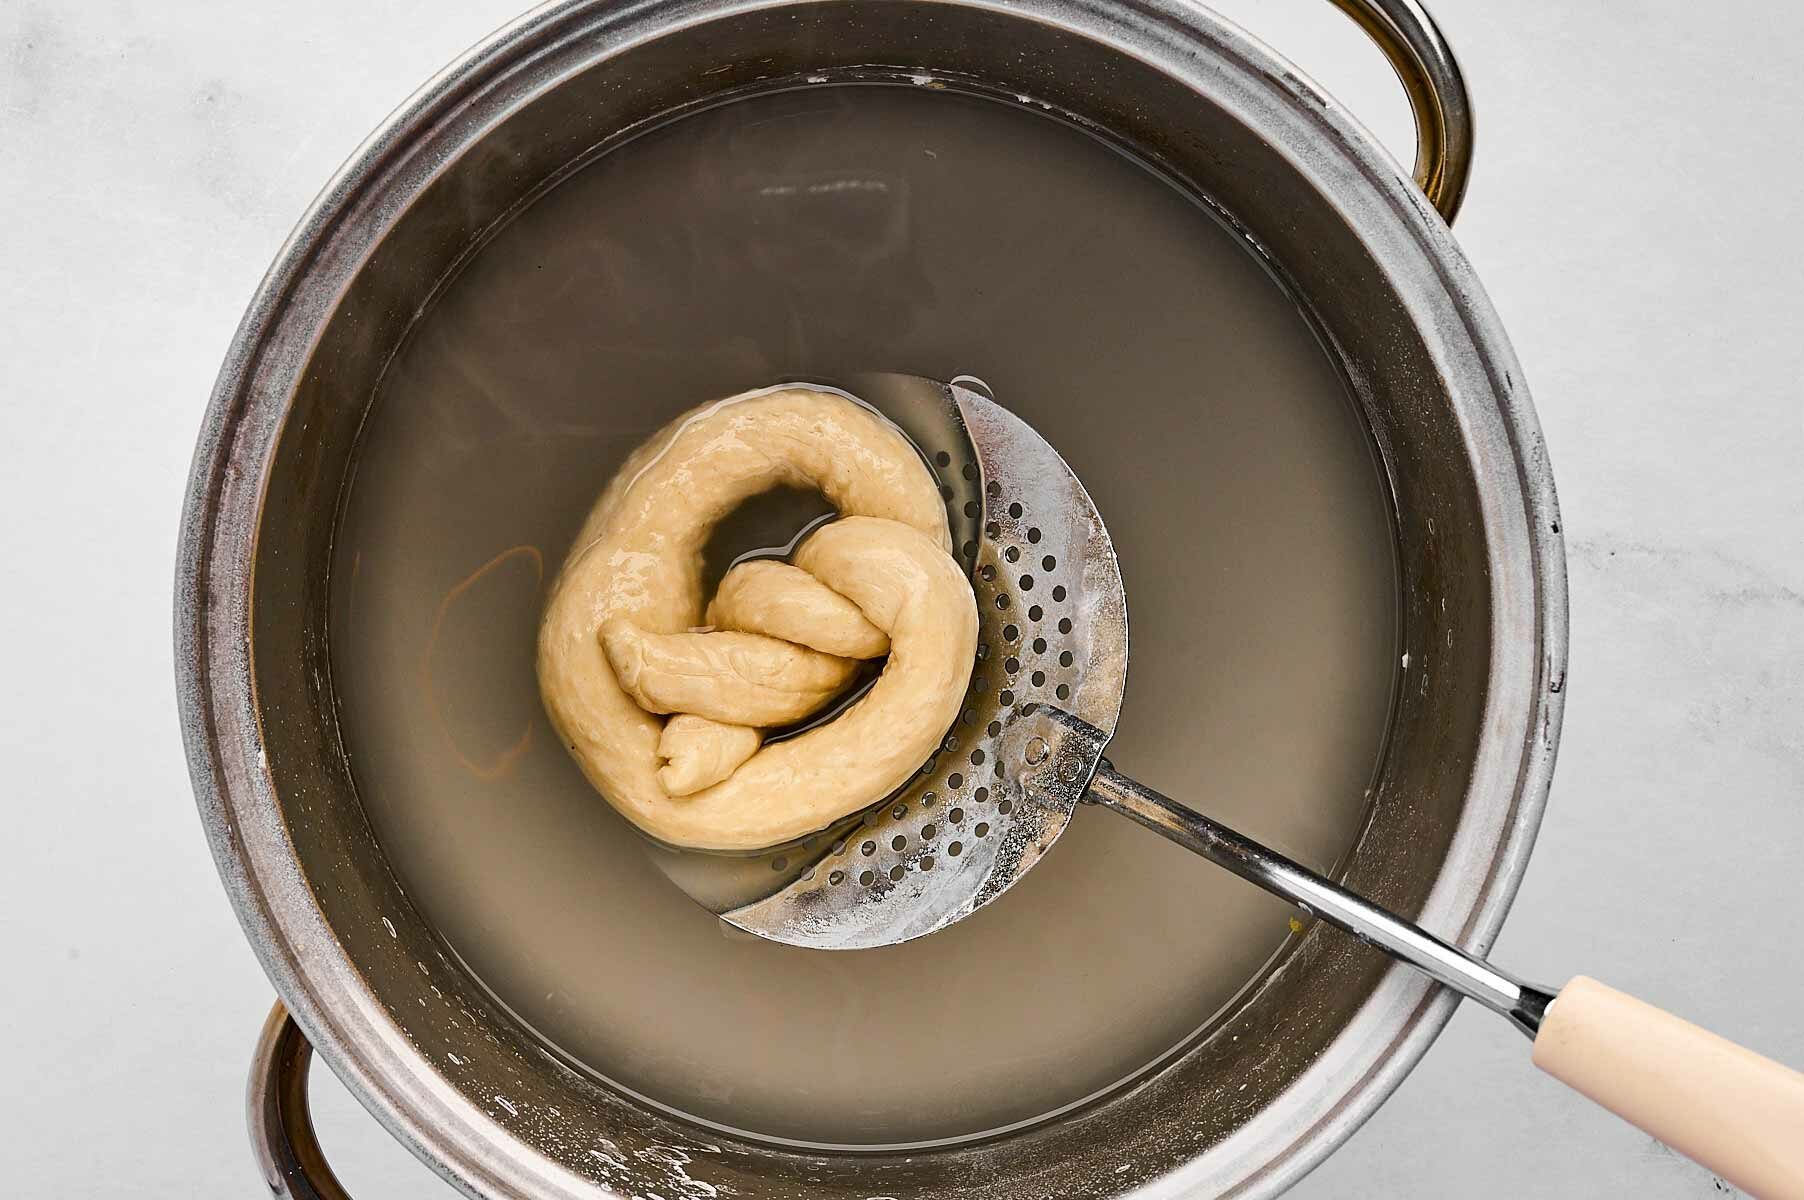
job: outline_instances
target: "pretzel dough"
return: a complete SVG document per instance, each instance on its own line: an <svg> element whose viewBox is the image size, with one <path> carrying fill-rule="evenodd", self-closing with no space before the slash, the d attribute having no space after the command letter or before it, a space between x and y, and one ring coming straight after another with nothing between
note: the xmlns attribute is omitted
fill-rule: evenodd
<svg viewBox="0 0 1804 1200"><path fill-rule="evenodd" d="M888 635L873 625L852 602L794 565L768 560L757 560L739 564L727 573L707 611L710 626L760 633L830 654L857 659L879 658L889 651Z"/></svg>
<svg viewBox="0 0 1804 1200"><path fill-rule="evenodd" d="M750 726L775 726L795 722L817 710L849 683L857 667L854 661L753 633L717 631L670 634L646 633L626 619L616 618L605 623L600 633L604 651L619 683L645 710L656 714L689 713L722 722Z"/></svg>
<svg viewBox="0 0 1804 1200"><path fill-rule="evenodd" d="M671 844L713 850L753 850L800 838L889 795L930 757L958 714L974 662L977 620L972 589L951 555L944 505L929 471L906 439L883 419L844 397L801 387L747 393L686 413L633 454L593 508L553 589L539 634L538 669L542 697L553 725L595 788L647 834ZM791 564L752 562L730 570L708 608L701 593L702 551L714 525L750 496L785 485L818 488L843 516L807 538ZM871 692L834 719L799 736L761 747L761 727L789 723L830 699L851 676L858 658L889 657Z"/></svg>
<svg viewBox="0 0 1804 1200"><path fill-rule="evenodd" d="M726 779L760 747L763 738L756 728L720 722L689 714L676 714L665 723L658 745L658 756L668 764L659 769L658 778L666 793L673 797L687 796Z"/></svg>

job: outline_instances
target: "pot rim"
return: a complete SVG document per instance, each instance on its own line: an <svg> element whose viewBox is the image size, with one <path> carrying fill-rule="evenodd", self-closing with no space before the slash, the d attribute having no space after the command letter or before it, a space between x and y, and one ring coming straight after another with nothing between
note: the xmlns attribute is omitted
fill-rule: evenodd
<svg viewBox="0 0 1804 1200"><path fill-rule="evenodd" d="M598 1196L606 1191L545 1158L436 1076L367 986L321 915L287 834L264 758L251 655L252 572L264 475L299 368L361 258L332 243L355 207L377 187L401 188L390 221L433 176L432 170L395 173L409 151L484 103L506 106L490 89L518 71L533 95L637 42L685 26L798 0L643 0L552 0L500 29L431 78L365 141L320 193L278 253L234 335L210 398L188 482L177 559L175 628L178 704L191 777L206 833L233 906L271 981L322 1058L394 1136L467 1195ZM1557 503L1540 429L1499 320L1450 232L1402 167L1353 119L1276 53L1212 12L1182 0L1049 0L1030 14L1005 0L950 1L1055 26L1144 61L1230 109L1269 140L1365 239L1436 357L1479 474L1495 484L1480 491L1492 578L1491 679L1481 745L1467 807L1420 919L1425 927L1478 954L1493 942L1523 876L1548 793L1560 730L1567 651L1566 574ZM1270 1197L1296 1182L1365 1121L1417 1062L1450 1017L1458 997L1395 965L1333 1044L1296 1082L1297 1111L1275 1120L1271 1107L1184 1167L1135 1190L1147 1198L1202 1193ZM373 222L351 249L369 250L388 228ZM1259 1165L1224 1172L1222 1159ZM1470 394L1489 398L1492 406L1459 402Z"/></svg>

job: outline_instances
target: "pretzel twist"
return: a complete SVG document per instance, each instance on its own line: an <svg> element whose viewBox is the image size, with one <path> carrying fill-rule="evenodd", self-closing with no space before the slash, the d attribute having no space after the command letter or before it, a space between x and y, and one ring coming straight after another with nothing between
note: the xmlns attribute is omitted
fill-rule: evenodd
<svg viewBox="0 0 1804 1200"><path fill-rule="evenodd" d="M597 790L646 833L672 844L714 850L757 850L804 836L889 795L932 754L958 713L973 666L977 624L974 596L951 553L945 510L934 480L907 439L876 414L838 394L785 387L733 397L681 416L634 454L597 502L554 586L539 637L538 671L545 708L571 753ZM810 536L790 563L748 562L730 570L704 611L701 552L714 525L750 496L782 485L818 488L843 516ZM785 741L762 746L762 730L800 720L841 693L863 660L889 656L871 692L828 722Z"/></svg>

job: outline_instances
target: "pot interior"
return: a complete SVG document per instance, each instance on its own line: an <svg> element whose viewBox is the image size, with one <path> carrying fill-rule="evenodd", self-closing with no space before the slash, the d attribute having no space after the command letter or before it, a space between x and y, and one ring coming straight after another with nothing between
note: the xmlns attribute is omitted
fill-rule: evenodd
<svg viewBox="0 0 1804 1200"><path fill-rule="evenodd" d="M421 912L434 909L429 880L395 871L369 817L383 824L334 689L347 664L333 653L353 613L356 536L338 518L354 511L359 455L398 419L382 407L434 319L526 210L571 199L574 169L652 144L673 116L706 122L722 103L771 104L778 115L816 108L783 97L897 87L948 94L908 98L948 106L1015 106L1074 125L1132 155L1215 212L1301 305L1323 361L1352 396L1393 509L1384 509L1392 608L1374 602L1371 635L1387 660L1401 648L1411 665L1400 688L1367 682L1376 716L1367 774L1372 798L1338 832L1348 884L1404 914L1422 908L1460 824L1485 715L1491 620L1487 557L1474 471L1438 368L1386 274L1329 201L1237 116L1146 64L1046 23L989 9L901 3L831 3L734 13L596 56L608 35L602 20L536 52L573 66L524 80L500 71L443 114L435 144L394 148L393 177L418 196L395 212L376 193L355 197L342 241L322 247L321 260L350 278L311 350L270 460L257 538L253 622L255 679L270 767L288 831L315 899L366 983L433 1073L542 1159L623 1194L862 1195L1104 1196L1163 1177L1223 1141L1278 1098L1334 1042L1375 988L1387 964L1333 931L1309 930L1286 941L1266 969L1221 1012L1202 1011L1165 1059L1124 1086L1088 1088L1069 1112L991 1137L905 1151L783 1145L784 1128L749 1136L645 1102L643 1082L601 1077L540 1036L548 1019L484 984ZM769 380L735 376L771 365L755 359L659 389L655 363L614 394L648 397L646 412L622 412L612 435L626 447L685 404ZM1079 467L1106 425L1157 422L1114 400L1068 410L1065 427L1046 430ZM608 474L603 465L558 501L570 530ZM512 567L544 577L565 548L549 537ZM581 338L582 323L546 330L541 319L522 320L519 337ZM953 361L912 359L872 367L949 374ZM463 477L478 497L485 485L480 442ZM881 272L881 227L858 231ZM1157 459L1161 437L1148 433L1147 458L1169 473L1186 465ZM353 265L331 260L379 231ZM948 286L942 302L955 310L978 300ZM818 361L801 352L788 361L804 373ZM1136 655L1161 654L1136 634ZM1013 403L1008 377L990 380Z"/></svg>

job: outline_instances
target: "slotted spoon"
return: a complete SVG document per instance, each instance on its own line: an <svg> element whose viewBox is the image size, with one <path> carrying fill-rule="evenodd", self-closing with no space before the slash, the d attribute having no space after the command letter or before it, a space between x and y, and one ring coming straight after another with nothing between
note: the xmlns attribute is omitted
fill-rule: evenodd
<svg viewBox="0 0 1804 1200"><path fill-rule="evenodd" d="M1042 437L966 379L949 384L886 374L845 381L913 436L936 470L952 517L955 543L972 572L980 616L978 659L960 720L915 780L882 805L806 842L739 863L736 882L764 881L759 899L716 908L723 920L754 935L793 945L829 949L874 948L923 936L973 913L1013 885L1051 849L1080 802L1113 809L1501 1014L1533 1040L1536 1065L1759 1197L1804 1197L1804 1076L1583 976L1557 992L1526 983L1120 772L1102 757L1119 715L1128 664L1127 605L1116 555L1100 515L1074 472Z"/></svg>

